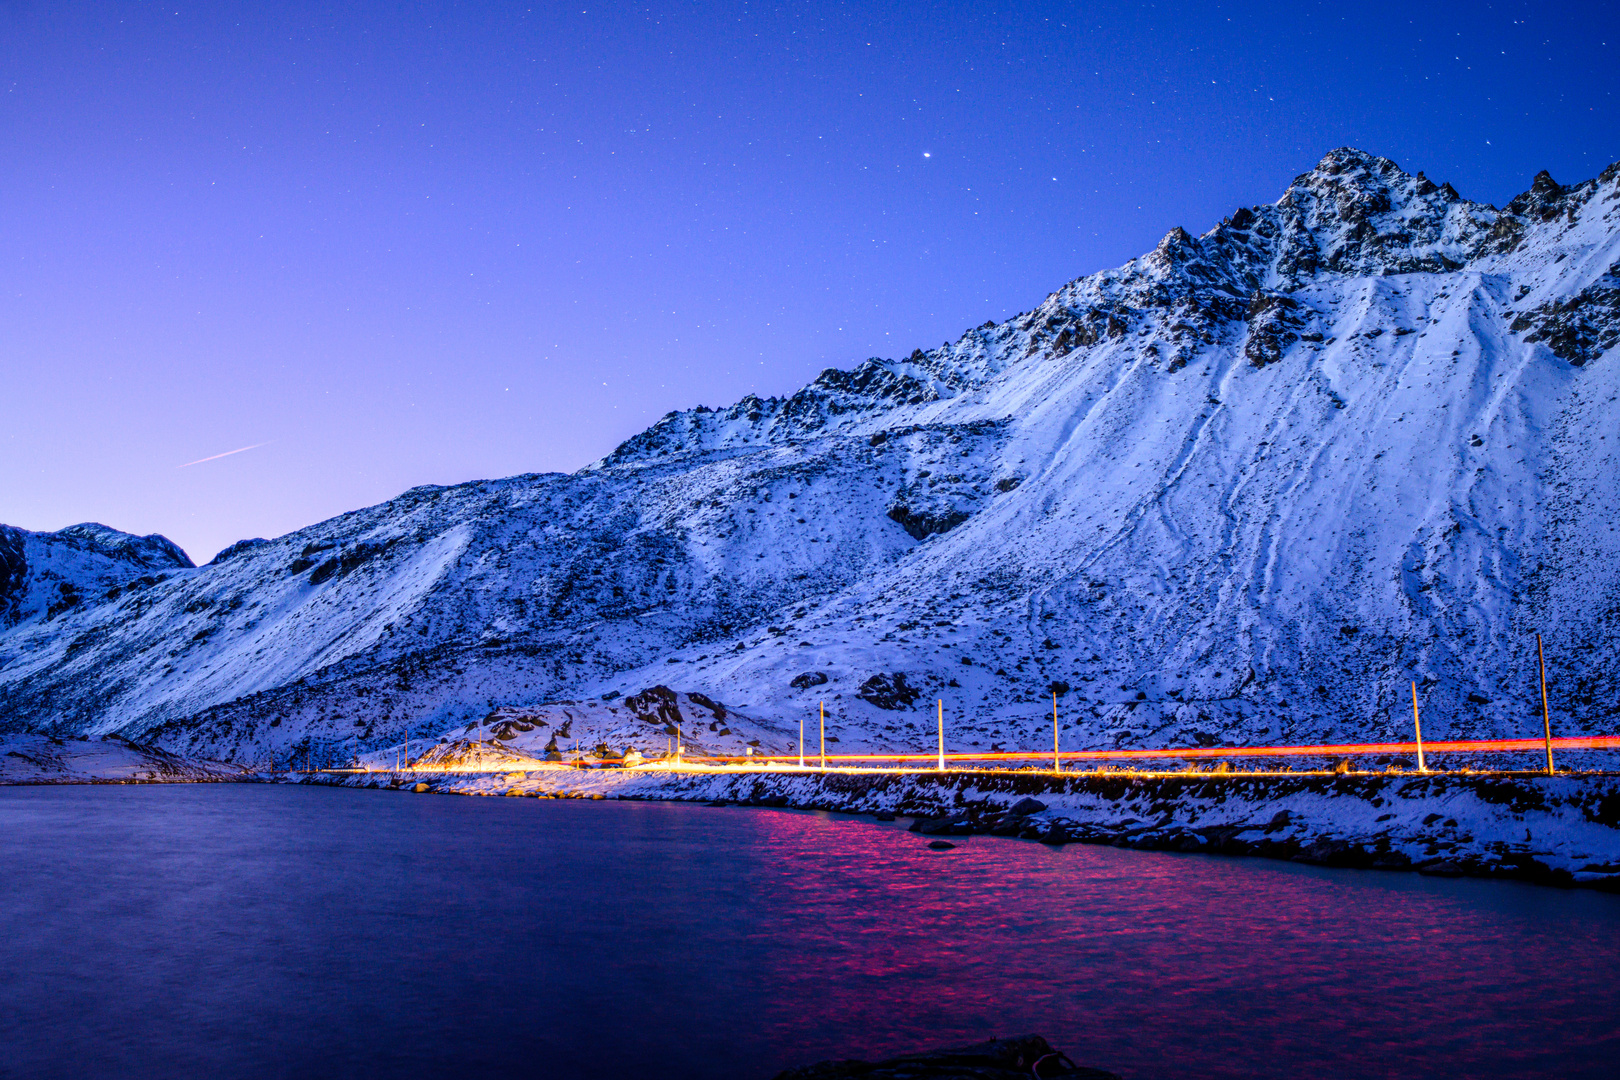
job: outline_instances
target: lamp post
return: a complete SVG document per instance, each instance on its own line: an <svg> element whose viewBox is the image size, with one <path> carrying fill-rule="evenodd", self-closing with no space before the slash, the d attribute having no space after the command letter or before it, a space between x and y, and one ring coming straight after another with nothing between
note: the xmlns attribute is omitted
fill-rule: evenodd
<svg viewBox="0 0 1620 1080"><path fill-rule="evenodd" d="M1054 772L1061 771L1059 752L1059 735L1057 701L1057 695L1054 689L1053 694L1053 725L1054 747Z"/></svg>
<svg viewBox="0 0 1620 1080"><path fill-rule="evenodd" d="M820 704L820 769L826 770L826 757L825 744L826 740L825 731L825 711L824 700Z"/></svg>
<svg viewBox="0 0 1620 1080"><path fill-rule="evenodd" d="M1543 707L1547 771L1548 776L1554 774L1554 765L1551 745L1550 726L1550 713L1546 688L1544 654L1541 635L1537 632L1538 662L1541 695Z"/></svg>
<svg viewBox="0 0 1620 1080"><path fill-rule="evenodd" d="M1415 680L1411 684L1415 733L1416 733L1418 771L1424 773L1428 771L1426 767L1418 708L1418 698Z"/></svg>

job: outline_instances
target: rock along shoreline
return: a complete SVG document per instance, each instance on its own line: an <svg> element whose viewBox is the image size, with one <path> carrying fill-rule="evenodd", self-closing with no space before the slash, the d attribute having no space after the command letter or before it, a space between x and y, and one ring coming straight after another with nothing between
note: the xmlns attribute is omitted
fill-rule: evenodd
<svg viewBox="0 0 1620 1080"><path fill-rule="evenodd" d="M911 830L935 839L989 834L1054 844L1091 843L1138 849L1270 858L1334 867L1417 871L1421 874L1513 879L1548 885L1620 892L1620 775L1591 773L1529 774L1173 774L1008 772L684 771L547 767L505 774L317 774L279 778L304 783L462 795L681 801L838 812L911 819Z"/></svg>

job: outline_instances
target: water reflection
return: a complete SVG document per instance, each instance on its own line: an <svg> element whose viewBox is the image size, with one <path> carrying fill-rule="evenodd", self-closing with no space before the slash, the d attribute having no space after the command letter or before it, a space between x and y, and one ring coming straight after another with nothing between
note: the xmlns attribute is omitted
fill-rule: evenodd
<svg viewBox="0 0 1620 1080"><path fill-rule="evenodd" d="M1062 849L978 837L942 854L899 828L823 815L666 805L420 797L386 793L235 786L0 790L6 873L0 880L0 1075L379 1075L449 1076L501 1071L559 1076L766 1077L787 1064L1038 1030L1075 1057L1132 1076L1613 1076L1620 898L1529 887L1075 846Z"/></svg>

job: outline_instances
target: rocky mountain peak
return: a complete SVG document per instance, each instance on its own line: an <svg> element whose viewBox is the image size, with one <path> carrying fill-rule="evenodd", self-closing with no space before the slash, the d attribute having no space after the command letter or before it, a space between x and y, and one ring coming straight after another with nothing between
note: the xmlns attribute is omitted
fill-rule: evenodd
<svg viewBox="0 0 1620 1080"><path fill-rule="evenodd" d="M1555 181L1547 170L1542 170L1536 174L1529 189L1510 200L1503 209L1504 214L1527 218L1536 221L1550 221L1567 211L1568 196L1574 194L1574 189L1566 189Z"/></svg>
<svg viewBox="0 0 1620 1080"><path fill-rule="evenodd" d="M665 459L684 452L773 445L838 430L877 430L916 423L919 411L989 384L1035 356L1062 355L1106 341L1120 341L1154 323L1166 341L1153 342L1170 373L1182 369L1199 348L1215 343L1229 326L1248 323L1245 353L1257 366L1272 362L1301 333L1305 314L1288 294L1329 279L1455 271L1483 257L1514 251L1530 225L1565 214L1596 185L1565 189L1543 171L1528 190L1501 210L1462 198L1451 185L1407 172L1387 158L1352 147L1339 147L1294 179L1277 202L1241 208L1199 237L1176 225L1151 251L1121 267L1078 278L1053 293L1035 310L968 330L955 342L897 359L871 358L848 370L830 368L790 398L746 397L728 409L673 412L592 467Z"/></svg>
<svg viewBox="0 0 1620 1080"><path fill-rule="evenodd" d="M89 521L46 534L0 525L0 629L38 617L49 619L91 605L106 597L109 590L119 592L133 579L155 584L166 572L195 568L186 553L162 535L137 536Z"/></svg>
<svg viewBox="0 0 1620 1080"><path fill-rule="evenodd" d="M1450 185L1436 185L1422 174L1410 175L1389 159L1352 148L1340 148L1326 154L1314 169L1297 177L1275 206L1281 238L1274 265L1280 284L1293 288L1320 274L1364 276L1454 270L1481 253L1484 238L1497 215L1488 207L1460 198Z"/></svg>
<svg viewBox="0 0 1620 1080"><path fill-rule="evenodd" d="M1155 251L1173 263L1187 260L1198 253L1196 243L1183 227L1175 226L1162 238Z"/></svg>
<svg viewBox="0 0 1620 1080"><path fill-rule="evenodd" d="M94 522L86 522L64 528L52 535L69 543L108 558L126 562L147 570L178 569L192 569L195 564L179 546L160 534L137 536Z"/></svg>

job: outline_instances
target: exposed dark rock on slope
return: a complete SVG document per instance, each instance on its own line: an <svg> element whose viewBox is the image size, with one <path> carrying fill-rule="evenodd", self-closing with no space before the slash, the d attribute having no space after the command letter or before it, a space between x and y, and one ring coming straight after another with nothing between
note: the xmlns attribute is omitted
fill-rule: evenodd
<svg viewBox="0 0 1620 1080"><path fill-rule="evenodd" d="M448 732L492 710L664 685L705 695L788 730L821 699L842 749L924 743L943 697L955 746L1042 745L1049 685L1061 684L1070 746L1382 739L1406 731L1408 680L1418 680L1432 737L1537 732L1532 632L1545 633L1559 731L1609 730L1620 689L1619 363L1620 166L1568 187L1544 175L1500 210L1360 151L1334 150L1271 204L1243 208L1197 237L1178 227L1139 260L1065 284L1031 311L934 349L827 373L793 396L673 413L581 472L422 488L288 536L235 546L201 569L160 539L0 533L0 724L60 732L117 732L177 749L249 761L297 752L335 757L392 744L406 730Z"/></svg>

